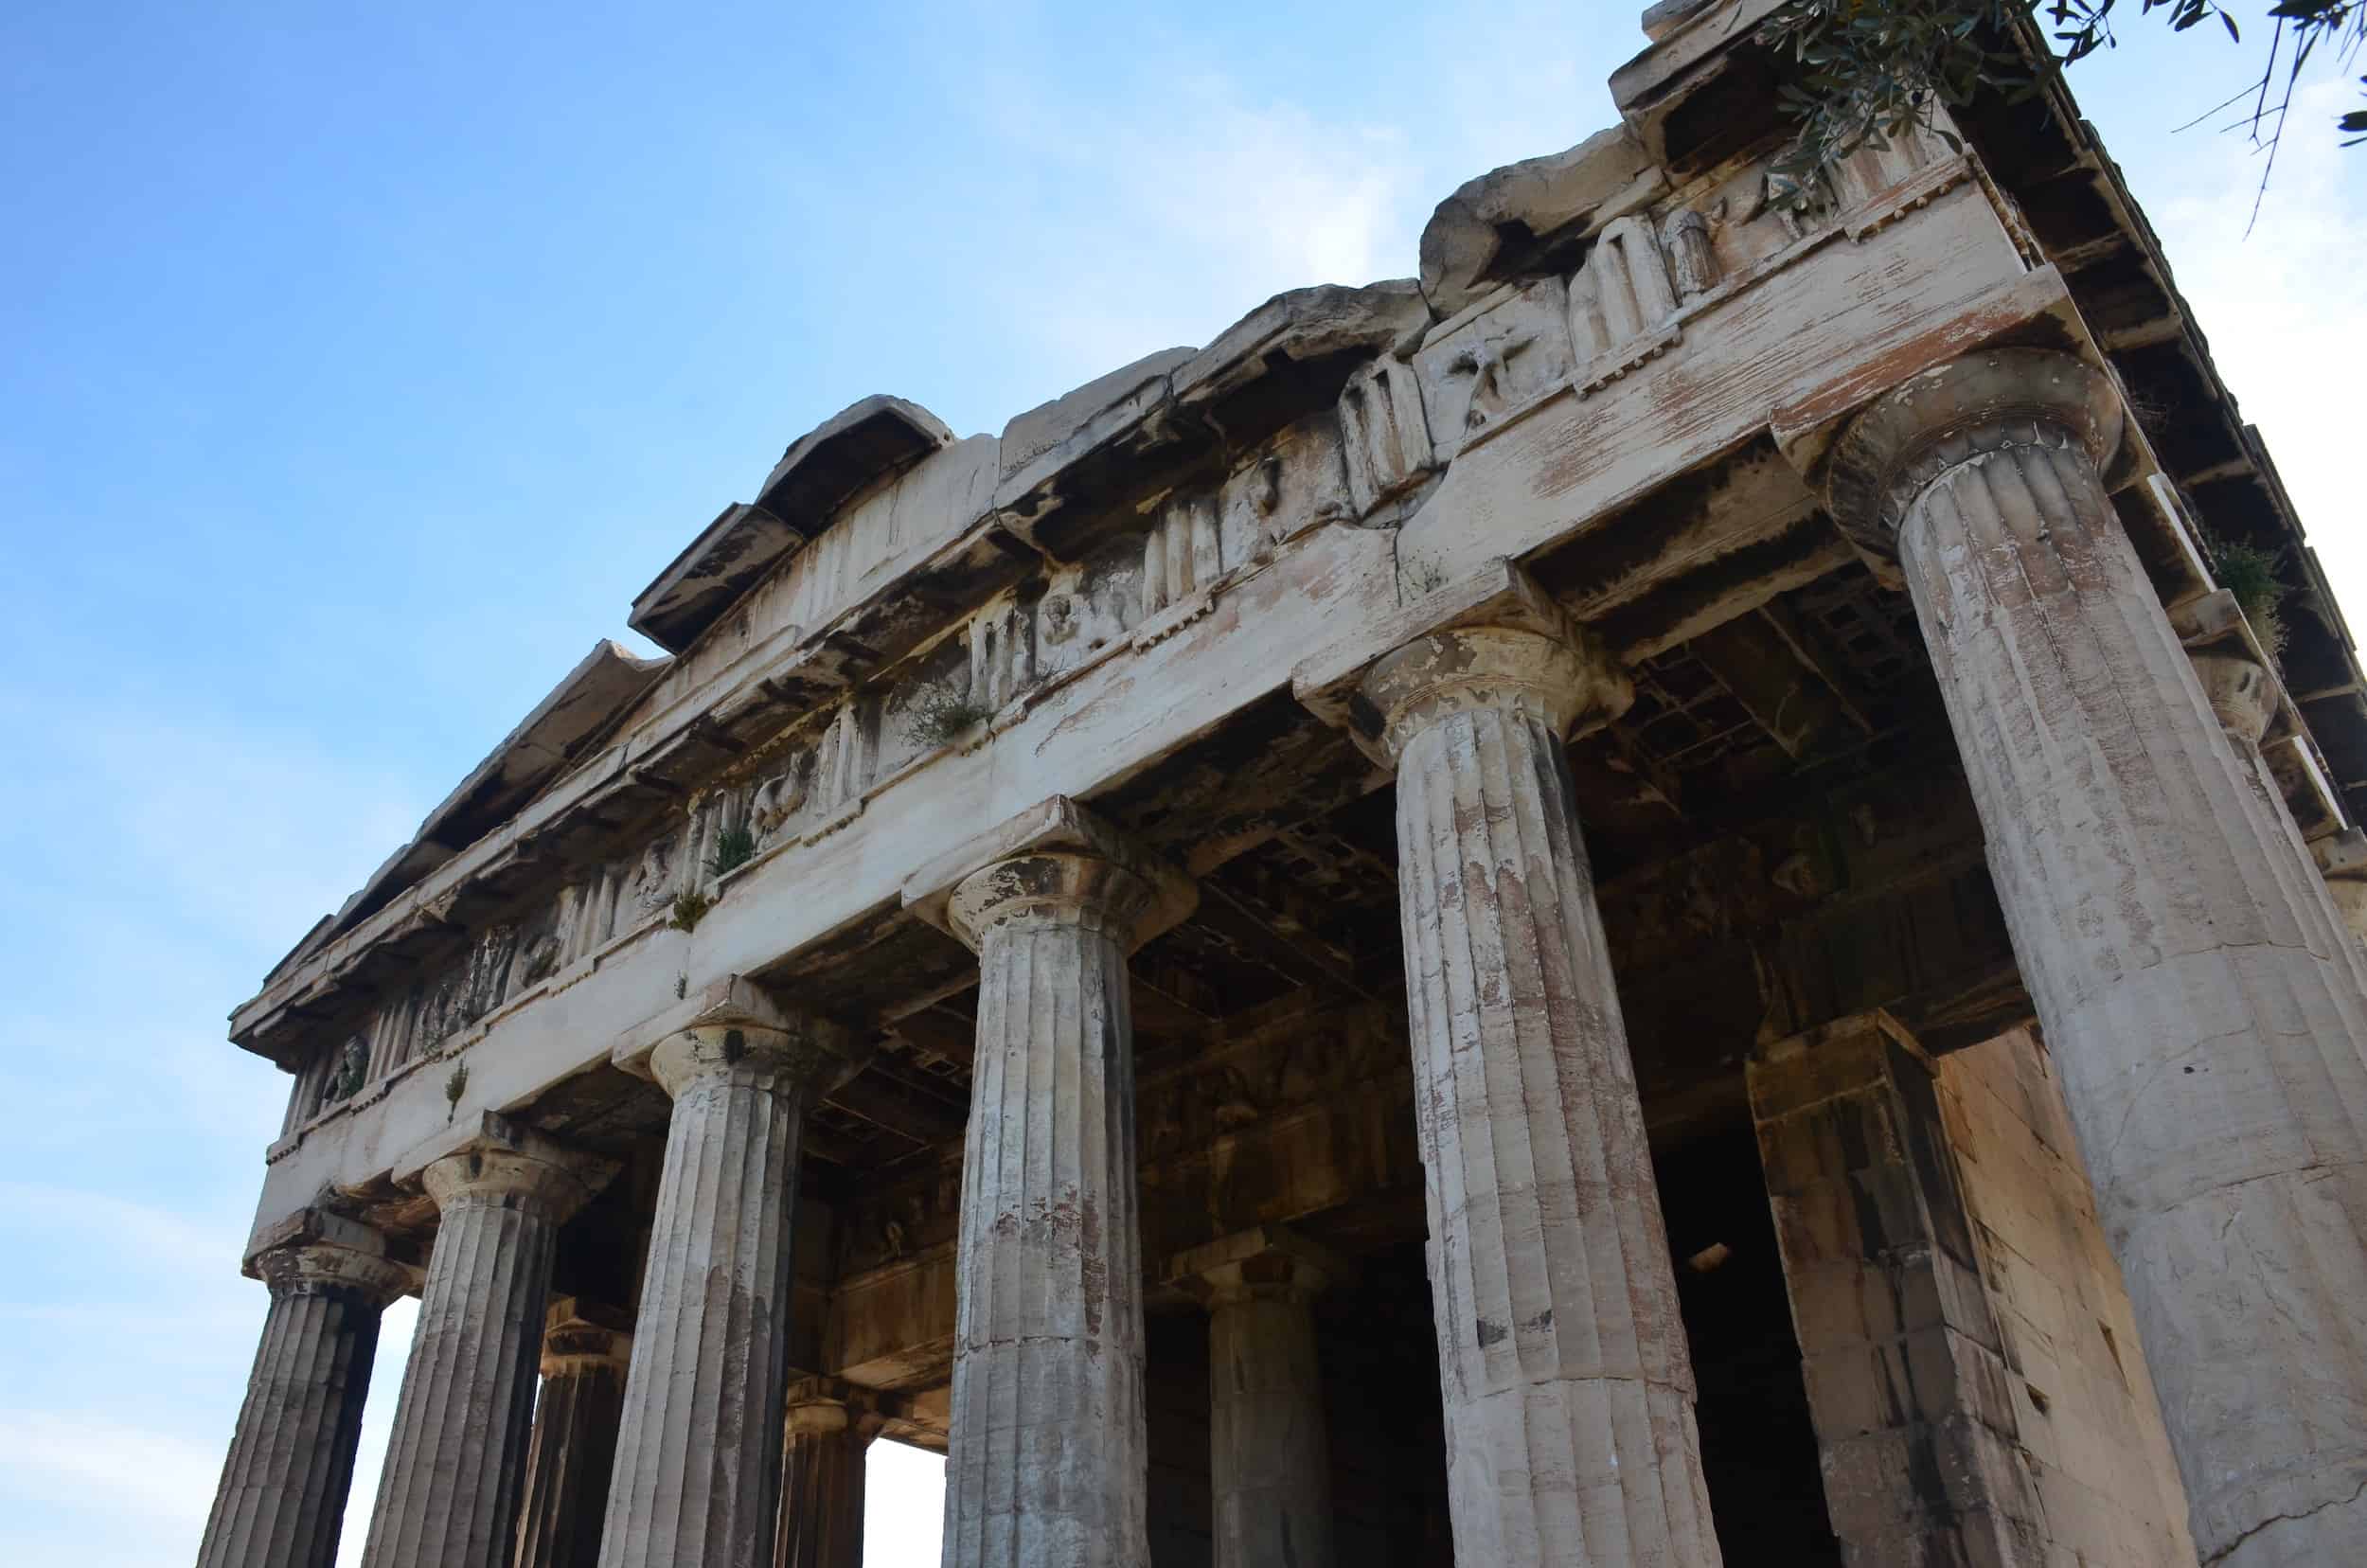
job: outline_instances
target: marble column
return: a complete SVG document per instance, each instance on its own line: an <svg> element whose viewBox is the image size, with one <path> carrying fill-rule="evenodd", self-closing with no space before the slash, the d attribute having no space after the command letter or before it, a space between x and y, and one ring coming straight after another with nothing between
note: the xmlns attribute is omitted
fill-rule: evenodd
<svg viewBox="0 0 2367 1568"><path fill-rule="evenodd" d="M2011 348L1973 355L1915 377L1861 413L1835 447L1827 483L1835 517L1871 548L1895 553L1916 610L1985 832L1990 868L2130 1296L2187 1492L2201 1560L2241 1568L2367 1558L2367 1002L2349 954L2330 939L2324 885L2235 754L2116 516L2101 474L2120 437L2120 405L2106 380L2068 355Z"/></svg>
<svg viewBox="0 0 2367 1568"><path fill-rule="evenodd" d="M1700 1462L1692 1375L1631 1062L1575 811L1563 738L1582 721L1602 722L1624 707L1628 688L1616 665L1558 629L1478 626L1423 635L1377 663L1362 683L1397 764L1398 877L1417 1121L1429 1211L1429 1256L1448 1434L1450 1502L1457 1560L1522 1568L1575 1562L1705 1567L1720 1561Z"/></svg>
<svg viewBox="0 0 2367 1568"><path fill-rule="evenodd" d="M2012 1380L1929 1059L1895 1022L1880 1013L1857 1017L1753 1051L1745 1070L1833 1528L1851 1568L1973 1562L1998 1568L2041 1568L2048 1559L2043 1509L2024 1455Z"/></svg>
<svg viewBox="0 0 2367 1568"><path fill-rule="evenodd" d="M515 1568L595 1568L620 1421L631 1338L629 1314L571 1297L553 1302L547 1311L540 1367L542 1382L536 1407L518 1530Z"/></svg>
<svg viewBox="0 0 2367 1568"><path fill-rule="evenodd" d="M1193 1250L1176 1261L1177 1283L1202 1301L1209 1314L1211 1508L1215 1568L1330 1568L1334 1558L1328 1447L1311 1304L1343 1272L1337 1261L1286 1231L1258 1230Z"/></svg>
<svg viewBox="0 0 2367 1568"><path fill-rule="evenodd" d="M336 1557L383 1310L414 1284L414 1272L387 1257L384 1240L376 1231L325 1212L309 1211L275 1230L248 1264L265 1282L271 1298L246 1394L199 1552L199 1568L329 1568Z"/></svg>
<svg viewBox="0 0 2367 1568"><path fill-rule="evenodd" d="M365 1568L507 1568L513 1558L554 1245L559 1227L614 1171L502 1118L488 1114L448 1152L439 1152L418 1170L439 1218L364 1559Z"/></svg>
<svg viewBox="0 0 2367 1568"><path fill-rule="evenodd" d="M817 1381L792 1391L788 1403L781 1500L774 1568L863 1568L867 1451L882 1426L879 1417Z"/></svg>
<svg viewBox="0 0 2367 1568"><path fill-rule="evenodd" d="M981 982L957 1258L958 1302L942 1562L945 1568L1148 1568L1142 1301L1128 954L1172 918L1176 882L1080 809L1061 799L989 835L979 868L924 872L915 884L951 892L908 893L980 955Z"/></svg>
<svg viewBox="0 0 2367 1568"><path fill-rule="evenodd" d="M620 1057L652 1075L674 1099L641 1296L601 1552L601 1568L650 1568L695 1563L713 1568L758 1568L770 1560L776 1524L792 1298L792 1221L796 1205L799 1141L806 1111L854 1063L846 1035L834 1025L789 1010L745 981L734 979L704 994L646 1056Z"/></svg>

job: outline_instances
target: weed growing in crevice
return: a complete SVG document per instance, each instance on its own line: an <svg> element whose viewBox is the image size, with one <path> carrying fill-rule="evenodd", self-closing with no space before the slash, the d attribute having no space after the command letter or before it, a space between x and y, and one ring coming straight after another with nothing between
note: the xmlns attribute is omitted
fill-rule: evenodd
<svg viewBox="0 0 2367 1568"><path fill-rule="evenodd" d="M757 843L754 830L744 826L721 829L716 836L705 862L705 870L710 877L719 879L751 861L756 852Z"/></svg>
<svg viewBox="0 0 2367 1568"><path fill-rule="evenodd" d="M913 735L925 745L934 746L949 743L992 717L992 708L956 691L944 682L927 682L918 686L911 705Z"/></svg>

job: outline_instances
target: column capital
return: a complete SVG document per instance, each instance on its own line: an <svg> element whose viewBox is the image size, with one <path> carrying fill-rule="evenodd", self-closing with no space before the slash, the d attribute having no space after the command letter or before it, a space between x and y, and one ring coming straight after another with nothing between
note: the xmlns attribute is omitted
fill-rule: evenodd
<svg viewBox="0 0 2367 1568"><path fill-rule="evenodd" d="M789 1438L848 1435L865 1444L879 1436L888 1419L877 1407L877 1400L863 1396L864 1391L816 1390L810 1379L807 1384L792 1388L786 1406L786 1434Z"/></svg>
<svg viewBox="0 0 2367 1568"><path fill-rule="evenodd" d="M629 1363L632 1334L632 1314L614 1307L572 1296L555 1299L546 1310L540 1371L545 1378L601 1368L624 1369Z"/></svg>
<svg viewBox="0 0 2367 1568"><path fill-rule="evenodd" d="M1898 530L1911 506L1938 476L1984 454L2018 445L2081 446L2101 470L2119 447L2124 419L2119 397L2104 375L2067 352L2010 347L1981 351L1925 370L1883 394L1852 420L1833 448L1824 477L1828 508L1840 526L1861 545L1882 557L1896 556Z"/></svg>
<svg viewBox="0 0 2367 1568"><path fill-rule="evenodd" d="M1198 890L1190 879L1072 798L1055 795L919 869L903 887L903 901L916 915L977 951L988 931L1002 925L1041 923L1078 925L1107 932L1129 953L1184 919L1197 905Z"/></svg>
<svg viewBox="0 0 2367 1568"><path fill-rule="evenodd" d="M389 1256L388 1240L383 1233L358 1221L319 1209L307 1209L264 1232L245 1260L245 1271L264 1281L275 1298L298 1294L348 1294L380 1309L418 1287L418 1270Z"/></svg>
<svg viewBox="0 0 2367 1568"><path fill-rule="evenodd" d="M1336 1254L1281 1226L1259 1226L1179 1254L1172 1258L1167 1273L1172 1287L1209 1308L1259 1299L1280 1299L1305 1306L1326 1291L1353 1277L1353 1267Z"/></svg>
<svg viewBox="0 0 2367 1568"><path fill-rule="evenodd" d="M1374 761L1394 768L1407 732L1395 721L1419 707L1431 717L1493 703L1524 705L1564 736L1598 727L1624 713L1634 699L1624 667L1515 561L1500 559L1409 604L1351 640L1316 651L1293 668L1292 685L1297 700L1325 721L1346 732Z"/></svg>
<svg viewBox="0 0 2367 1568"><path fill-rule="evenodd" d="M397 1181L418 1178L441 1212L459 1203L474 1202L535 1211L554 1223L563 1222L595 1195L617 1171L617 1162L582 1153L506 1116L488 1112L459 1124L415 1149L394 1167Z"/></svg>
<svg viewBox="0 0 2367 1568"><path fill-rule="evenodd" d="M1473 710L1508 710L1532 717L1560 738L1611 722L1633 702L1632 686L1625 670L1609 652L1566 631L1555 633L1520 626L1481 625L1427 633L1380 658L1364 676L1361 692L1380 716L1382 737L1393 760L1401 757L1408 741L1443 719Z"/></svg>
<svg viewBox="0 0 2367 1568"><path fill-rule="evenodd" d="M612 1063L625 1072L658 1082L675 1099L698 1082L726 1077L769 1090L828 1093L862 1069L863 1058L852 1034L837 1024L782 1003L772 990L743 975L730 974L711 982L626 1034L611 1051Z"/></svg>

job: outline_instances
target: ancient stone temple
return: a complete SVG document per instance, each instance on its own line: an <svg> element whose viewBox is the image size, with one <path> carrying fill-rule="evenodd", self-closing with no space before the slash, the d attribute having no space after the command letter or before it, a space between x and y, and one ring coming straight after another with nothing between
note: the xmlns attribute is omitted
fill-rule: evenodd
<svg viewBox="0 0 2367 1568"><path fill-rule="evenodd" d="M1413 279L1279 295L1201 347L1165 350L966 439L910 401L870 395L802 437L642 591L628 620L664 658L601 642L234 1016L232 1037L294 1078L245 1261L272 1302L201 1560L226 1568L320 1568L336 1554L382 1309L421 1298L366 1544L368 1568L851 1568L860 1561L865 1449L885 1439L946 1452L945 1568L2328 1564L2367 1562L2367 684L2266 451L2219 380L2151 231L2068 98L1994 104L1772 189L1784 66L1753 35L1771 0L1657 7L1602 134L1472 181L1437 207ZM2232 543L2280 553L2285 642L2218 580Z"/></svg>

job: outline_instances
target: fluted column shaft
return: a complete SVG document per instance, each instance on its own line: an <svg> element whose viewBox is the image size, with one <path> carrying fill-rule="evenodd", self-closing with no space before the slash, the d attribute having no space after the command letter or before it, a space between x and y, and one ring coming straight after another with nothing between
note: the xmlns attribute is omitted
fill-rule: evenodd
<svg viewBox="0 0 2367 1568"><path fill-rule="evenodd" d="M258 1256L254 1265L268 1286L271 1300L246 1394L198 1556L199 1568L328 1568L336 1559L383 1310L412 1283L410 1271L386 1260L376 1234L334 1218L314 1217L301 1240Z"/></svg>
<svg viewBox="0 0 2367 1568"><path fill-rule="evenodd" d="M2118 405L2102 380L2066 356L2006 349L1921 376L1874 406L1836 449L1835 508L1859 527L1895 526L1898 552L1985 830L1990 869L2127 1284L2190 1501L2195 1539L2205 1564L2367 1561L2367 1002L2315 871L2221 729L2114 513L2098 472L2118 437Z"/></svg>
<svg viewBox="0 0 2367 1568"><path fill-rule="evenodd" d="M1432 634L1385 658L1365 680L1397 761L1398 874L1419 1138L1429 1210L1429 1252L1448 1434L1451 1513L1458 1561L1497 1565L1713 1565L1719 1561L1699 1456L1692 1376L1631 1062L1576 817L1562 738L1581 713L1625 689L1616 673L1557 636L1490 627Z"/></svg>
<svg viewBox="0 0 2367 1568"><path fill-rule="evenodd" d="M1144 882L1108 860L1049 852L1003 862L966 880L954 896L954 921L977 949L982 966L972 1099L965 1155L957 1275L959 1294L942 1563L948 1568L1148 1568L1147 1469L1131 1042L1127 964L1134 918L1150 895Z"/></svg>
<svg viewBox="0 0 2367 1568"><path fill-rule="evenodd" d="M787 1448L774 1568L863 1568L867 1451L879 1429L879 1421L834 1399L792 1401L787 1418Z"/></svg>
<svg viewBox="0 0 2367 1568"><path fill-rule="evenodd" d="M760 1568L771 1561L777 1510L792 1292L792 1236L802 1118L823 1081L845 1060L843 1037L819 1023L724 1021L685 1030L660 1043L648 1065L674 1100L634 1340L600 1559L603 1568L656 1568L696 1563L707 1568Z"/></svg>
<svg viewBox="0 0 2367 1568"><path fill-rule="evenodd" d="M564 1166L515 1149L478 1147L435 1160L422 1174L440 1216L364 1560L365 1568L508 1568L515 1549L517 1519L535 1397L548 1285L558 1227L588 1193L582 1176Z"/></svg>
<svg viewBox="0 0 2367 1568"><path fill-rule="evenodd" d="M595 1568L620 1422L631 1337L619 1316L572 1301L552 1304L543 1339L541 1391L536 1405L518 1533L516 1568Z"/></svg>
<svg viewBox="0 0 2367 1568"><path fill-rule="evenodd" d="M1329 1459L1309 1292L1286 1284L1222 1291L1210 1303L1211 1451L1212 1515L1215 1568L1329 1568L1334 1559Z"/></svg>

